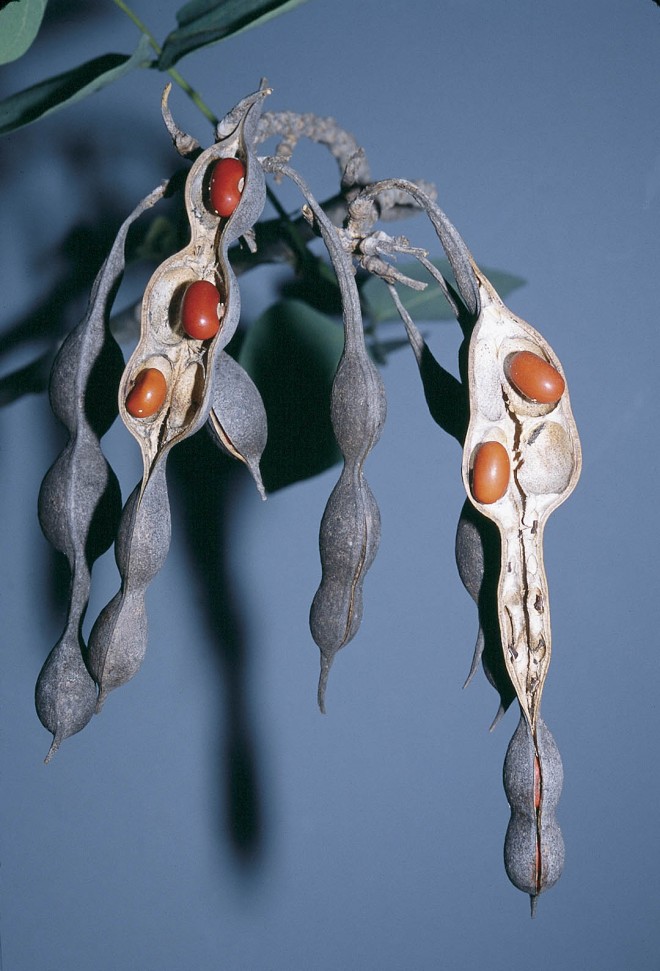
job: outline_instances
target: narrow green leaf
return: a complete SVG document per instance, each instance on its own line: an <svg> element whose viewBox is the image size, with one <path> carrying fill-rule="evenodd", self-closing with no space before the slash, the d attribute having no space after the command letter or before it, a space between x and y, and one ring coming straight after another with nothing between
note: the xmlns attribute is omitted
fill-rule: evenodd
<svg viewBox="0 0 660 971"><path fill-rule="evenodd" d="M151 62L149 40L143 36L133 55L117 54L108 54L100 56L66 72L38 83L0 102L0 134L4 134L42 118L99 90L120 78L134 68L148 66Z"/></svg>
<svg viewBox="0 0 660 971"><path fill-rule="evenodd" d="M185 55L200 48L214 43L262 23L301 4L304 0L193 0L181 8L177 15L178 28L170 33L164 43L158 66L161 71L166 71Z"/></svg>
<svg viewBox="0 0 660 971"><path fill-rule="evenodd" d="M396 264L398 270L413 279L427 281L429 285L424 291L415 291L403 286L399 287L399 294L405 307L415 320L428 320L453 319L454 316L440 289L422 265L416 261L409 264ZM400 319L386 286L379 278L371 277L361 289L361 294L368 307L371 320L375 323ZM484 272L502 298L525 283L524 279L502 271L484 268ZM434 264L449 281L453 280L450 266L446 260L434 260Z"/></svg>
<svg viewBox="0 0 660 971"><path fill-rule="evenodd" d="M45 11L47 0L15 0L4 5L0 11L0 64L5 64L20 58L29 48L37 36Z"/></svg>
<svg viewBox="0 0 660 971"><path fill-rule="evenodd" d="M340 460L341 456L335 441L330 418L330 395L335 372L343 347L343 329L329 317L296 300L284 300L272 306L248 329L237 356L239 362L251 376L263 398L268 420L268 442L261 461L261 468L264 485L269 492L320 473Z"/></svg>

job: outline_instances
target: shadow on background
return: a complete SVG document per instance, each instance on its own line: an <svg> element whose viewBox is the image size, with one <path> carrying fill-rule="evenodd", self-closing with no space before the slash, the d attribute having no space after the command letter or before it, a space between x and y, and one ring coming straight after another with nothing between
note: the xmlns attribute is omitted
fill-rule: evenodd
<svg viewBox="0 0 660 971"><path fill-rule="evenodd" d="M246 484L245 470L223 455L204 428L195 435L179 444L169 457L168 477L172 502L184 530L184 541L190 560L189 570L205 604L209 646L219 668L218 683L223 692L226 722L219 734L220 759L214 759L212 764L222 766L218 799L225 811L213 811L214 818L226 818L229 838L236 858L245 868L256 866L263 853L264 825L255 734L248 708L247 676L249 647L241 610L241 598L228 565L226 524L231 520L233 504L238 491Z"/></svg>

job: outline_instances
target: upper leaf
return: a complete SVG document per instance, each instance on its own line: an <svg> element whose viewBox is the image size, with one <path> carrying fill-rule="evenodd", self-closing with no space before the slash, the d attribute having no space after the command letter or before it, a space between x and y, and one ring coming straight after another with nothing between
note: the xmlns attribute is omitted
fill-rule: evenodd
<svg viewBox="0 0 660 971"><path fill-rule="evenodd" d="M168 35L164 43L158 66L160 70L167 70L186 54L262 23L299 5L305 0L193 0L180 9L177 15L179 27Z"/></svg>
<svg viewBox="0 0 660 971"><path fill-rule="evenodd" d="M402 285L399 289L399 295L405 307L414 319L425 320L454 319L454 315L443 294L422 265L417 262L407 264L397 264L397 269L413 279L428 281L429 285L422 291L412 290ZM361 295L366 304L370 318L375 324L384 321L399 320L399 315L386 287L378 278L372 276L361 289ZM522 278L497 270L488 270L487 275L503 298L512 291L525 283ZM452 279L451 268L445 259L432 261L445 277Z"/></svg>
<svg viewBox="0 0 660 971"><path fill-rule="evenodd" d="M102 55L66 72L43 81L11 96L0 102L0 135L11 131L42 118L99 90L135 68L148 66L151 62L149 40L143 37L132 55L118 54Z"/></svg>
<svg viewBox="0 0 660 971"><path fill-rule="evenodd" d="M21 57L28 49L35 39L41 25L46 6L47 0L20 0L20 2L11 2L1 5L0 14L0 64L8 63Z"/></svg>

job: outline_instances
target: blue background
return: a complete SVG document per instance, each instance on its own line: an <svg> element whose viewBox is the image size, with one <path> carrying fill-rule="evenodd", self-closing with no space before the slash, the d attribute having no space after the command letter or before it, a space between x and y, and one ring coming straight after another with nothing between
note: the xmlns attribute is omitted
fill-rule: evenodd
<svg viewBox="0 0 660 971"><path fill-rule="evenodd" d="M375 177L422 177L437 183L441 202L481 264L509 270L528 281L507 302L545 335L564 364L583 444L584 466L578 489L547 524L546 554L553 614L553 660L544 694L544 716L564 757L565 785L559 812L568 857L564 874L530 921L528 900L508 883L501 859L508 809L500 781L504 752L518 720L513 710L488 734L497 699L482 674L462 692L476 633L476 613L453 565L454 530L463 500L459 447L431 422L410 351L393 355L384 371L389 407L387 427L366 468L384 520L381 549L365 585L365 622L333 667L324 718L316 710L317 651L307 628L308 607L319 580L317 526L337 469L277 493L262 504L245 472L222 495L228 593L243 631L232 655L206 613L207 586L200 583L186 541L185 512L196 509L194 491L174 488L172 552L149 592L150 649L140 674L44 768L49 739L33 711L33 682L64 621L50 578L53 558L35 517L39 483L63 442L44 396L27 396L0 410L0 494L3 498L1 612L4 645L0 689L2 945L5 971L225 969L229 971L429 971L434 968L660 970L660 829L658 822L658 284L660 277L660 10L649 0L560 0L552 4L474 0L402 3L312 0L289 14L184 60L179 68L220 115L267 76L275 90L268 108L334 115L366 147ZM144 71L2 142L2 328L8 327L49 291L63 269L56 249L71 225L98 222L111 205L115 222L177 164L158 112L162 75ZM71 4L22 60L0 71L2 96L99 53L132 50L138 32L116 8ZM244 832L233 825L226 792L242 763L252 768L255 827ZM126 496L140 473L137 447L117 424L105 442ZM299 164L320 198L333 190L334 165L320 148L301 151ZM424 325L436 357L454 369L459 329L447 322ZM111 553L98 563L88 625L117 588ZM274 273L245 282L245 318L249 323L272 298ZM178 4L135 0L135 7L162 40ZM208 142L206 123L176 90L171 101L178 122ZM441 255L431 229L420 219L404 226L412 240ZM37 343L3 360L3 375L39 350ZM131 272L118 303L129 303L145 280Z"/></svg>

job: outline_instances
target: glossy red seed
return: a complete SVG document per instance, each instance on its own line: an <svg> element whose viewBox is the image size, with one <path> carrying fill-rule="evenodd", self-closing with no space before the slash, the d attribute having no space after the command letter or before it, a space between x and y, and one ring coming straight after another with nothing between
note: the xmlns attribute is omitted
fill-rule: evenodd
<svg viewBox="0 0 660 971"><path fill-rule="evenodd" d="M505 369L508 378L511 383L521 395L535 402L543 404L554 404L560 399L565 389L565 382L557 370L548 362L532 352L524 350L510 356L506 362Z"/></svg>
<svg viewBox="0 0 660 971"><path fill-rule="evenodd" d="M220 216L226 218L234 212L240 200L243 190L246 170L243 162L236 158L222 158L213 165L209 187L209 195L211 208Z"/></svg>
<svg viewBox="0 0 660 971"><path fill-rule="evenodd" d="M508 487L510 468L509 458L506 450L502 444L496 441L487 441L478 446L473 465L472 474L472 494L477 501L484 504L491 504L502 498Z"/></svg>
<svg viewBox="0 0 660 971"><path fill-rule="evenodd" d="M218 310L221 301L220 294L214 284L208 281L196 281L188 285L184 294L181 306L181 321L183 329L189 337L200 340L207 340L215 336L219 329L220 324Z"/></svg>
<svg viewBox="0 0 660 971"><path fill-rule="evenodd" d="M163 406L167 393L167 382L162 372L156 368L146 368L137 375L134 384L125 401L125 407L129 414L136 418L147 418L156 414Z"/></svg>

